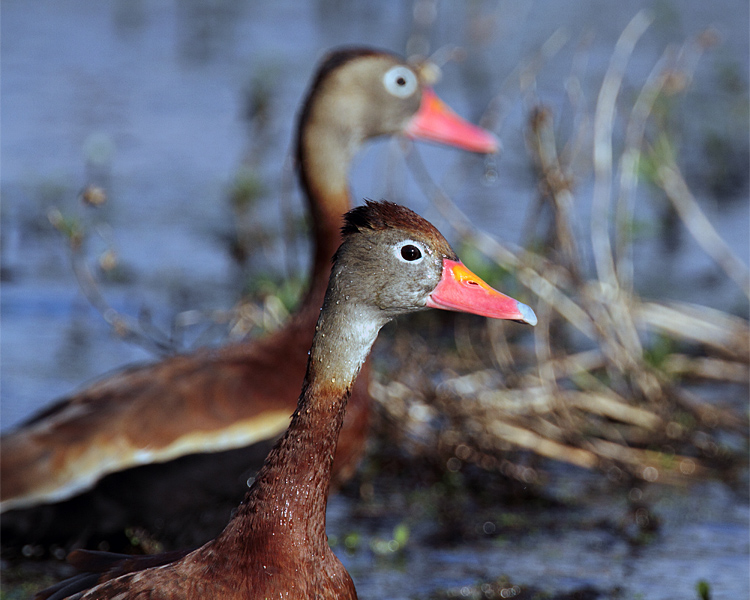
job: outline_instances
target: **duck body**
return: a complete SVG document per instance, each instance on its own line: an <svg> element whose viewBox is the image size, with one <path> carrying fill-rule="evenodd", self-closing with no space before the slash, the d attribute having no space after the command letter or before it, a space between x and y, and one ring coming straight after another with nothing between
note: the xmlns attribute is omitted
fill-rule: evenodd
<svg viewBox="0 0 750 600"><path fill-rule="evenodd" d="M435 306L533 323L536 319L529 308L493 290L459 263L452 249L436 229L408 209L387 202L371 203L348 212L343 242L336 258L317 325L299 400L288 429L271 450L245 498L223 531L213 540L194 551L161 564L139 569L117 576L114 570L98 576L98 585L72 599L182 598L247 598L352 599L357 597L352 579L328 546L325 527L326 507L337 442L353 385L381 327L398 315ZM44 592L39 598L65 598ZM74 595L82 590L67 588Z"/></svg>
<svg viewBox="0 0 750 600"><path fill-rule="evenodd" d="M296 160L300 183L310 209L314 248L309 287L293 317L280 330L260 339L168 358L159 362L131 367L107 377L58 402L0 438L0 506L4 552L29 543L83 544L131 526L144 527L168 547L200 543L215 535L247 488L246 480L290 420L329 276L331 259L340 241L342 216L350 206L347 176L353 157L366 139L399 133L440 142L479 152L496 151L497 143L492 135L463 121L438 102L421 77L419 69L388 53L355 47L332 52L321 64L299 115ZM367 435L370 401L364 376L353 387L333 472L333 482L340 483L351 475L361 455Z"/></svg>

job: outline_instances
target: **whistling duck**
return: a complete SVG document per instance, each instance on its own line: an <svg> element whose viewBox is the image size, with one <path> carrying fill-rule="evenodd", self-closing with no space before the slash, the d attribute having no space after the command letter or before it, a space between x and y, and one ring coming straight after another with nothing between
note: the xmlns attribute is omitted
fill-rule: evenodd
<svg viewBox="0 0 750 600"><path fill-rule="evenodd" d="M295 314L281 330L260 339L168 358L156 363L132 367L105 378L54 405L2 437L0 459L0 512L59 502L87 490L108 473L121 472L99 483L100 497L80 504L80 496L63 516L44 506L42 515L22 511L3 516L4 544L17 536L21 543L61 541L58 532L106 521L109 532L137 523L157 529L185 507L186 513L202 515L190 523L197 528L213 508L217 510L215 529L193 541L184 535L186 527L179 526L179 545L205 541L216 534L247 487L236 464L248 468L248 455L238 451L268 438L255 463L259 465L273 440L288 425L307 360L307 354L330 269L331 258L339 242L342 216L350 206L347 176L354 155L368 138L399 133L483 153L496 151L498 142L491 134L462 120L438 99L424 80L426 70L387 53L368 49L347 49L332 52L320 65L298 119L296 165L312 217L314 252L309 287ZM343 476L351 472L360 455L366 435L369 400L364 376L353 392L333 472ZM234 484L229 494L217 501L218 481ZM189 457L201 465L203 472L190 472ZM221 452L226 454L219 460L207 453ZM194 510L201 496L207 496L199 510ZM160 492L170 495L168 509ZM161 472L166 461L174 471ZM174 479L183 480L178 490Z"/></svg>
<svg viewBox="0 0 750 600"><path fill-rule="evenodd" d="M335 599L357 598L351 577L329 547L326 535L326 508L334 454L352 386L382 326L396 316L432 307L536 324L532 309L492 289L464 266L438 230L409 209L387 202L369 202L348 212L342 230L343 241L336 254L313 340L299 401L288 429L270 452L240 506L220 536L176 560L109 579L109 574L102 575L99 584L77 599L175 598L258 599L284 598ZM42 593L42 599L62 589L61 599L77 589L64 582ZM160 564L159 557L150 557L151 564Z"/></svg>

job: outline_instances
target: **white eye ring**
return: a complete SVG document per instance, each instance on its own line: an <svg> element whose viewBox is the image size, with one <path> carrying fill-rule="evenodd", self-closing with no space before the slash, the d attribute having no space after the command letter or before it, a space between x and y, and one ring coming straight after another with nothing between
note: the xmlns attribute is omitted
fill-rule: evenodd
<svg viewBox="0 0 750 600"><path fill-rule="evenodd" d="M399 65L391 68L384 74L383 83L386 89L390 94L399 98L405 98L411 96L417 90L418 84L418 79L415 73L411 70L404 66Z"/></svg>
<svg viewBox="0 0 750 600"><path fill-rule="evenodd" d="M420 243L413 240L405 240L398 243L394 248L394 255L402 262L412 264L417 264L421 262L428 253L423 244Z"/></svg>

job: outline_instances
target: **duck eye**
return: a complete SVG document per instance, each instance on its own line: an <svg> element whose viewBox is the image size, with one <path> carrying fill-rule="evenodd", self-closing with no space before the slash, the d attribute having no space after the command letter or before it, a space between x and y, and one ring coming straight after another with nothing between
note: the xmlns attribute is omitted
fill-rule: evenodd
<svg viewBox="0 0 750 600"><path fill-rule="evenodd" d="M399 98L405 98L411 96L416 90L418 86L418 80L416 74L411 70L404 66L399 65L391 68L385 74L383 78L383 83L386 89L390 94Z"/></svg>
<svg viewBox="0 0 750 600"><path fill-rule="evenodd" d="M412 263L413 264L421 262L426 254L430 252L419 242L410 239L406 239L393 246L393 253L400 261Z"/></svg>
<svg viewBox="0 0 750 600"><path fill-rule="evenodd" d="M422 255L420 249L413 245L409 244L401 247L401 256L407 261L414 261L419 259Z"/></svg>

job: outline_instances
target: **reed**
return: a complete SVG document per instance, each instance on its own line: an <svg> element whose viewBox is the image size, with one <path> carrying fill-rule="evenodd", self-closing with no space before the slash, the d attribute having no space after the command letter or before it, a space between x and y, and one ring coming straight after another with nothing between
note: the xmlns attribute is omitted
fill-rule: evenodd
<svg viewBox="0 0 750 600"><path fill-rule="evenodd" d="M699 57L714 39L710 32L664 51L630 104L620 96L623 76L636 44L651 23L648 13L641 12L626 26L615 47L594 107L588 108L571 94L578 126L568 139L561 139L552 111L534 97L534 78L544 61L566 42L556 33L538 54L513 72L528 112L527 144L540 189L536 206L530 207L528 231L536 232L544 225L535 219L546 210L552 217L541 237L530 236L524 248L508 246L468 218L444 190L463 176L461 166L440 185L431 178L414 149L409 154L409 164L417 182L463 241L505 271L511 272L527 290L526 301L536 309L540 321L533 333L521 333L509 325L487 324L487 344L493 351L469 368L443 363L440 381L405 371L385 386L375 382L371 391L380 402L388 431L400 428L413 453L439 447L445 456L492 469L507 464L507 450L523 449L551 459L646 480L675 483L706 476L729 475L738 464L746 464L748 446L747 397L750 330L747 319L707 306L641 297L634 286L633 232L637 190L644 178L670 203L686 230L749 299L750 279L747 266L732 253L693 197L663 125L654 116L654 106L665 98L686 93ZM465 349L459 321L455 337L459 353L475 358L482 354L480 347ZM587 175L594 179L590 198L584 198L575 185ZM498 96L491 107L495 119L511 100ZM448 416L439 429L427 429L423 423L438 415ZM577 207L588 201L591 207L590 223L583 222ZM423 362L412 356L408 367ZM528 477L527 470L518 469L519 477Z"/></svg>

